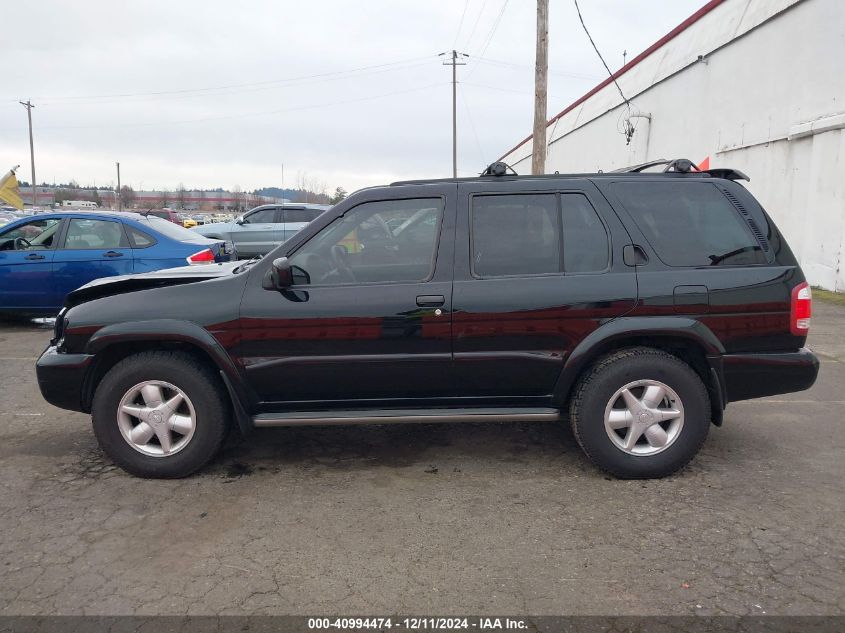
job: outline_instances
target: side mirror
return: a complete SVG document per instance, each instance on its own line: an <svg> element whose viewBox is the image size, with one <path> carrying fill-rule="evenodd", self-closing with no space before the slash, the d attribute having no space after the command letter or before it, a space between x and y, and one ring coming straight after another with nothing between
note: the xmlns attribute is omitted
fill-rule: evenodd
<svg viewBox="0 0 845 633"><path fill-rule="evenodd" d="M263 288L267 290L284 290L290 288L293 284L293 277L290 263L287 257L282 257L274 260L270 268L265 275L262 284Z"/></svg>
<svg viewBox="0 0 845 633"><path fill-rule="evenodd" d="M244 217L242 214L235 219L235 223L238 225L243 225L245 222Z"/></svg>

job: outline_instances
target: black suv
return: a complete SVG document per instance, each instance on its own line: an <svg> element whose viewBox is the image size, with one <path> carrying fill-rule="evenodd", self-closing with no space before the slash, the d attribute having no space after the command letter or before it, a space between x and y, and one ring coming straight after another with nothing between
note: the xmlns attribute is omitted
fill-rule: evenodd
<svg viewBox="0 0 845 633"><path fill-rule="evenodd" d="M816 379L819 361L804 346L810 321L811 292L792 252L775 225L732 170L691 171L687 162L674 160L663 174L644 171L531 177L488 175L476 178L404 182L355 192L263 259L101 279L72 292L57 320L53 341L36 364L43 397L58 407L92 413L94 430L103 450L126 471L144 477L181 477L196 471L214 457L233 424L245 433L254 427L367 423L514 421L570 422L578 442L595 465L621 478L664 477L685 465L702 446L711 424L720 425L727 402L810 388Z"/></svg>

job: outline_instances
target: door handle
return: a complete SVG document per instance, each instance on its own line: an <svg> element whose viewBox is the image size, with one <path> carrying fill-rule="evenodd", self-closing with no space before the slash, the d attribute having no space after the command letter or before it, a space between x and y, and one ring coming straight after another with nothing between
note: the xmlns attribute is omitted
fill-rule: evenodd
<svg viewBox="0 0 845 633"><path fill-rule="evenodd" d="M123 256L123 253L114 251L109 251L104 254L104 257L112 258L121 257Z"/></svg>
<svg viewBox="0 0 845 633"><path fill-rule="evenodd" d="M30 260L41 260L45 259L45 256L39 254L33 253L28 255L23 259Z"/></svg>
<svg viewBox="0 0 845 633"><path fill-rule="evenodd" d="M439 307L445 305L445 297L442 295L421 295L416 297L416 303L418 307Z"/></svg>

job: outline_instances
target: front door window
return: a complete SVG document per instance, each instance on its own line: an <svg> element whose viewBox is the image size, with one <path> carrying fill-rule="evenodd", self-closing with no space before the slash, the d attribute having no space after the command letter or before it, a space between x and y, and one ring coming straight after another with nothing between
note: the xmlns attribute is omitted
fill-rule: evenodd
<svg viewBox="0 0 845 633"><path fill-rule="evenodd" d="M364 203L354 208L325 228L296 252L291 261L296 285L321 285L420 282L427 280L432 274L443 207L441 197Z"/></svg>

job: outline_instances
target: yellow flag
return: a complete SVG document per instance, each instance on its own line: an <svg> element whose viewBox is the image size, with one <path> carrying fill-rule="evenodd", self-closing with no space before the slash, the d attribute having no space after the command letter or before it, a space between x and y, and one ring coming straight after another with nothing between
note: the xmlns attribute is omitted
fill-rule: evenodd
<svg viewBox="0 0 845 633"><path fill-rule="evenodd" d="M4 202L18 209L24 209L23 202L21 198L17 180L14 171L10 171L0 179L0 201Z"/></svg>

